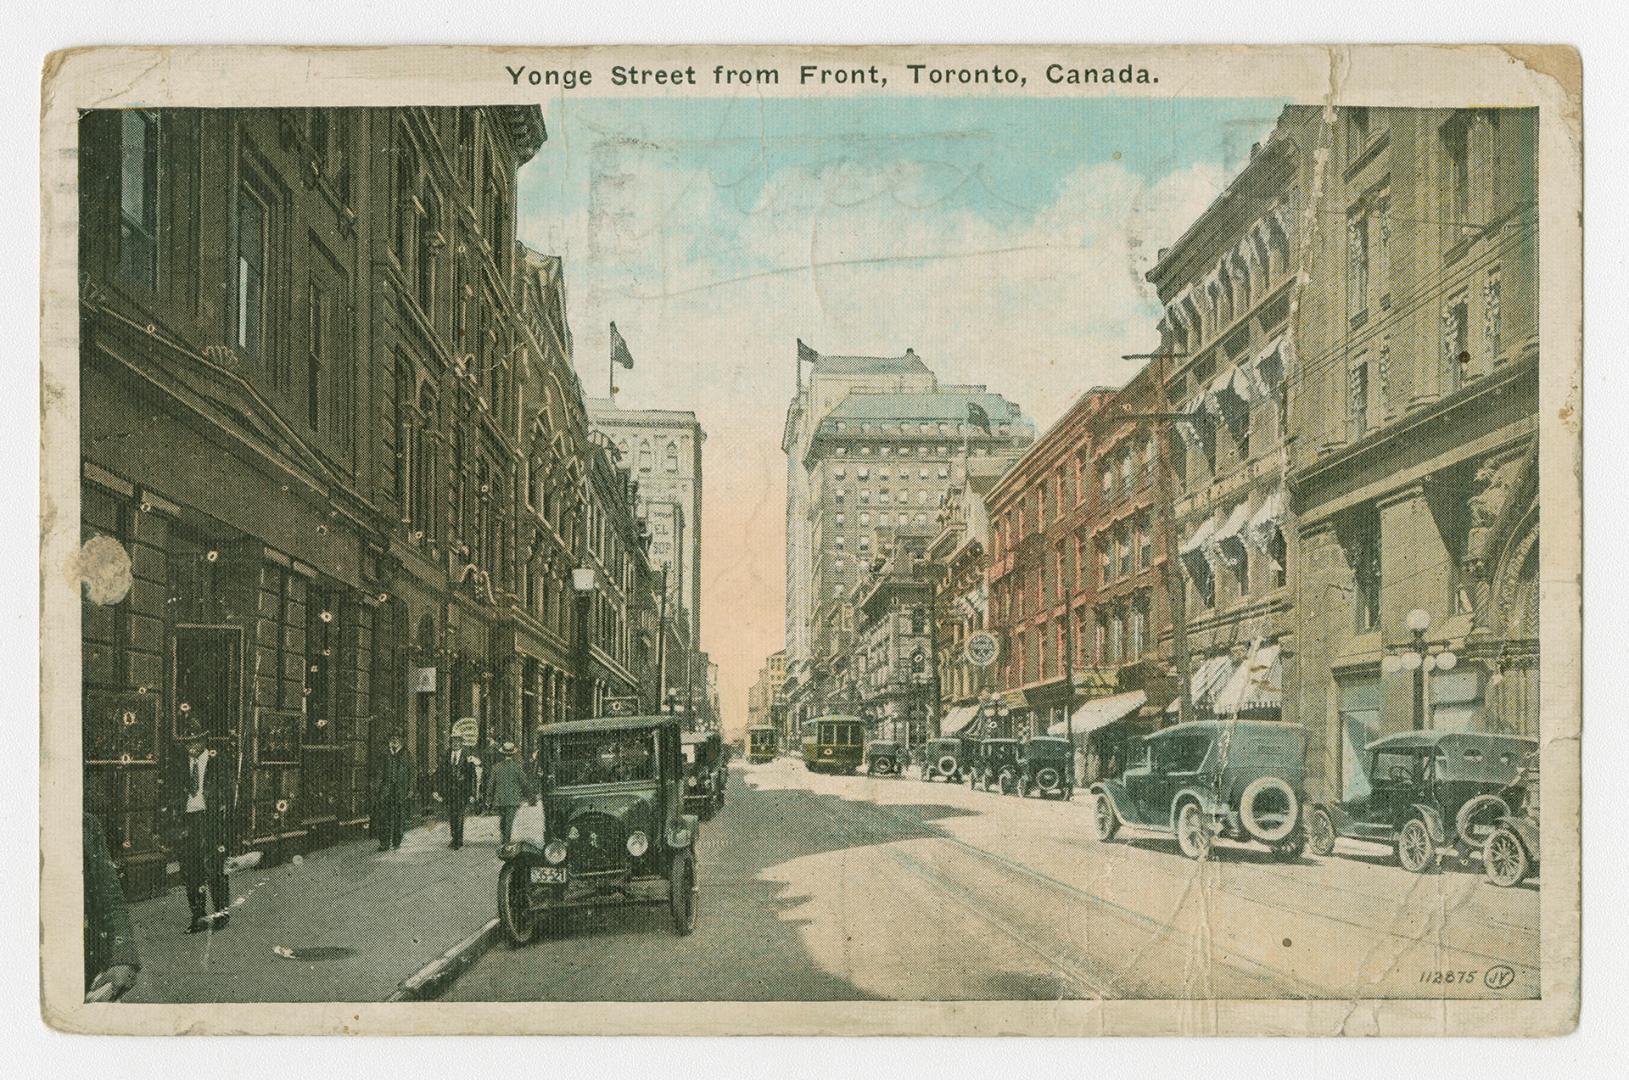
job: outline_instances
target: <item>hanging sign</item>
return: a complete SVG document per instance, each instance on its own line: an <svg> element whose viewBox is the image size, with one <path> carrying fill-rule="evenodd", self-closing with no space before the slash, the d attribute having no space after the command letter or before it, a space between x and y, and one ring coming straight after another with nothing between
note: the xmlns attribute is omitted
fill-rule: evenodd
<svg viewBox="0 0 1629 1080"><path fill-rule="evenodd" d="M999 644L995 636L988 631L977 631L968 637L965 646L965 654L968 661L978 667L987 667L995 662L999 654Z"/></svg>

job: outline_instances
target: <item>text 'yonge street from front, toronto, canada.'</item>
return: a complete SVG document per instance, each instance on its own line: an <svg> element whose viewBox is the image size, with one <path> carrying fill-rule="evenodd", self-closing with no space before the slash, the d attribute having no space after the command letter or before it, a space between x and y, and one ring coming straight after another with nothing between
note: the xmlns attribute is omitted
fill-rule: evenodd
<svg viewBox="0 0 1629 1080"><path fill-rule="evenodd" d="M699 69L694 65L675 66L615 65L605 72L587 68L544 68L507 64L503 67L512 85L554 88L567 91L591 87L608 76L611 87L678 88L706 86L756 88L779 86L886 88L890 86L959 88L977 86L1020 88L1030 85L1029 74L1023 69L1001 65L956 67L923 64L847 66L804 64L793 68L716 65ZM1160 82L1147 68L1135 65L1105 66L1077 66L1050 62L1041 69L1037 83L1058 86L1145 85Z"/></svg>

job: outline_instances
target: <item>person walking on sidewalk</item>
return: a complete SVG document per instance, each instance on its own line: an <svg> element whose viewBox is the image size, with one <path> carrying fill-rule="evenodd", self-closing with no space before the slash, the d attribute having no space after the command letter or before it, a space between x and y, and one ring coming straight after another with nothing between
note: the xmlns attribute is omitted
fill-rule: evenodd
<svg viewBox="0 0 1629 1080"><path fill-rule="evenodd" d="M437 770L433 793L433 797L445 805L451 836L449 847L455 850L463 847L463 829L466 810L475 795L477 780L475 765L462 740L455 737Z"/></svg>
<svg viewBox="0 0 1629 1080"><path fill-rule="evenodd" d="M506 844L510 842L516 817L522 803L532 798L529 779L520 761L518 748L511 742L505 742L501 748L502 758L492 770L491 799L499 818L500 843Z"/></svg>
<svg viewBox="0 0 1629 1080"><path fill-rule="evenodd" d="M180 866L191 917L186 933L196 933L209 929L224 929L229 921L230 896L225 864L228 833L229 772L208 745L207 734L198 730L185 739L186 755L175 759L166 784L167 810L176 836ZM206 893L212 908L206 909Z"/></svg>
<svg viewBox="0 0 1629 1080"><path fill-rule="evenodd" d="M99 820L91 813L83 813L84 974L87 997L94 991L108 1000L116 1000L134 986L140 962L129 912L117 871L108 852Z"/></svg>
<svg viewBox="0 0 1629 1080"><path fill-rule="evenodd" d="M399 735L392 734L388 741L388 751L379 768L373 787L373 813L374 829L380 851L400 849L416 782L415 770L411 761L402 751L403 741Z"/></svg>

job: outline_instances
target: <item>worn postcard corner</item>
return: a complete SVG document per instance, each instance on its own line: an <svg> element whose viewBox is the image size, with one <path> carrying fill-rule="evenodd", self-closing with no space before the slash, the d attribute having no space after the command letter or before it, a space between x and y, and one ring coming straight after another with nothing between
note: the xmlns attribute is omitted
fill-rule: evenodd
<svg viewBox="0 0 1629 1080"><path fill-rule="evenodd" d="M1576 1027L1580 995L1582 63L1572 46L1146 46L90 48L46 58L42 113L42 1017L58 1030L91 1033L463 1033L910 1035L1556 1035Z"/></svg>

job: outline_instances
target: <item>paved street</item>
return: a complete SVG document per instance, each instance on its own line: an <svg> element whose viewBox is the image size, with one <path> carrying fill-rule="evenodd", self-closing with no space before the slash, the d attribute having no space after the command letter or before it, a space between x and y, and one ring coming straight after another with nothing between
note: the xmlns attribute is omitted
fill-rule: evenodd
<svg viewBox="0 0 1629 1080"><path fill-rule="evenodd" d="M1202 865L1181 857L1170 838L1121 835L1107 845L1092 837L1088 798L1063 803L1005 797L936 782L809 774L795 758L734 767L728 806L703 830L699 846L700 903L697 930L689 939L673 936L665 909L617 909L577 914L563 935L516 951L499 944L459 979L447 996L462 1000L700 1000L1161 998L1531 996L1537 992L1538 886L1499 890L1449 859L1440 873L1418 876L1401 871L1383 848L1343 844L1333 857L1279 864L1259 848L1219 845L1216 857ZM1515 971L1511 984L1495 993L1484 985L1484 974L1502 963Z"/></svg>

